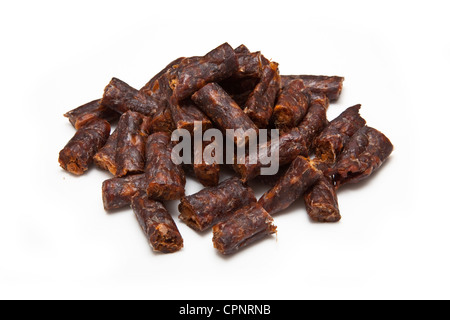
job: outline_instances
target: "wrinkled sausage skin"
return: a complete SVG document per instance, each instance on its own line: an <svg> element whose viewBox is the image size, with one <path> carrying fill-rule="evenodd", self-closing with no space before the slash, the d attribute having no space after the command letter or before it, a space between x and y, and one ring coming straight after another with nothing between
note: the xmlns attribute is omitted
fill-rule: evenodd
<svg viewBox="0 0 450 320"><path fill-rule="evenodd" d="M260 81L254 90L250 95L248 101L246 102L244 111L259 128L267 128L273 113L274 104L281 87L281 81L278 69L278 64L274 62L271 62L264 70Z"/></svg>
<svg viewBox="0 0 450 320"><path fill-rule="evenodd" d="M320 222L337 222L341 220L340 210L339 209L337 196L335 188L331 180L323 176L318 180L319 181L305 193L304 198L307 212L310 217L313 221Z"/></svg>
<svg viewBox="0 0 450 320"><path fill-rule="evenodd" d="M120 118L117 130L117 144L115 162L116 160L117 169L116 176L121 177L125 176L129 174L143 173L145 169L145 146L149 131L150 123L150 119L137 112L128 111Z"/></svg>
<svg viewBox="0 0 450 320"><path fill-rule="evenodd" d="M326 94L329 100L333 101L338 100L341 94L343 87L344 78L336 76L326 76L304 75L291 75L287 76L283 75L281 77L282 88L286 86L293 80L298 79L302 79L306 87L311 91L317 93L322 93Z"/></svg>
<svg viewBox="0 0 450 320"><path fill-rule="evenodd" d="M310 105L307 113L305 117L301 122L298 128L299 128L300 134L303 138L305 145L309 152L311 152L311 148L314 140L321 132L325 128L328 123L327 117L326 113L329 106L329 101L327 97L323 94L316 94L312 93L314 94L310 94Z"/></svg>
<svg viewBox="0 0 450 320"><path fill-rule="evenodd" d="M260 79L264 68L261 52L255 52L253 53L248 50L248 48L242 45L234 50L236 54L238 63L238 67L236 71L233 75L234 78L255 78Z"/></svg>
<svg viewBox="0 0 450 320"><path fill-rule="evenodd" d="M220 164L215 162L211 163L207 163L202 157L203 160L201 164L193 164L194 173L199 182L206 187L214 187L219 184L220 176ZM212 143L203 142L201 150L194 150L193 154L195 157L195 152L201 151L202 155L203 155L206 147Z"/></svg>
<svg viewBox="0 0 450 320"><path fill-rule="evenodd" d="M393 151L394 147L388 138L381 132L373 128L367 126L360 129L350 140L345 147L334 166L330 170L330 174L334 174L334 180L337 188L348 183L356 183L367 178L380 167L388 158Z"/></svg>
<svg viewBox="0 0 450 320"><path fill-rule="evenodd" d="M173 99L172 98L169 102L170 109L172 114L173 120L177 129L184 129L188 131L192 134L194 133L195 122L200 122L202 126L202 130L205 131L212 128L212 123L210 119L199 109L191 99L188 99L178 102Z"/></svg>
<svg viewBox="0 0 450 320"><path fill-rule="evenodd" d="M165 207L161 202L149 199L145 191L133 195L131 206L141 227L154 251L164 253L173 253L183 249L183 239L173 219Z"/></svg>
<svg viewBox="0 0 450 320"><path fill-rule="evenodd" d="M108 211L111 210L118 209L129 206L131 203L132 197L138 192L146 190L146 181L144 173L139 175L133 175L122 178L114 178L104 181L102 187L102 197L103 201L104 209Z"/></svg>
<svg viewBox="0 0 450 320"><path fill-rule="evenodd" d="M257 203L253 203L240 209L236 212L227 220L218 224L213 227L213 243L215 248L218 249L221 254L228 255L232 254L254 242L277 232L277 228L273 223L273 219L266 210Z"/></svg>
<svg viewBox="0 0 450 320"><path fill-rule="evenodd" d="M252 189L245 185L237 178L231 178L221 183L216 187L206 188L196 194L182 198L179 207L180 214L179 218L195 231L203 231L210 228L219 222L228 218L234 212L240 208L256 201L256 199Z"/></svg>
<svg viewBox="0 0 450 320"><path fill-rule="evenodd" d="M315 140L314 145L316 157L326 162L334 163L337 157L342 151L344 147L352 136L361 128L365 126L366 122L360 115L359 112L361 105L356 105L346 110L329 124Z"/></svg>
<svg viewBox="0 0 450 320"><path fill-rule="evenodd" d="M298 126L307 113L309 106L309 95L304 91L305 87L302 80L295 80L286 85L281 92L274 109L273 116L273 121L276 127L277 128L284 131L292 128Z"/></svg>
<svg viewBox="0 0 450 320"><path fill-rule="evenodd" d="M309 159L299 156L292 163L285 175L281 177L275 186L270 190L264 194L258 202L271 215L275 214L286 209L305 193L311 186L315 184L322 175L322 172L318 170L310 163Z"/></svg>
<svg viewBox="0 0 450 320"><path fill-rule="evenodd" d="M92 120L96 118L103 119L111 123L119 119L120 114L116 112L101 105L101 98L88 103L66 113L64 116L68 118L70 122L77 130Z"/></svg>
<svg viewBox="0 0 450 320"><path fill-rule="evenodd" d="M179 67L180 65L176 64L167 67L167 71L159 77L154 86L157 88L153 94L161 105L165 105L168 111L170 111L173 122L176 129L183 129L188 130L192 135L194 130L195 122L201 122L203 130L206 130L212 127L212 122L195 104L190 98L179 101L174 97L172 88L170 86L169 81L170 72Z"/></svg>
<svg viewBox="0 0 450 320"><path fill-rule="evenodd" d="M170 70L177 67L181 61L185 59L184 57L180 57L169 64L157 74L143 87L139 90L141 92L159 99L158 96L160 92L160 84L159 82L162 77Z"/></svg>
<svg viewBox="0 0 450 320"><path fill-rule="evenodd" d="M297 156L301 155L305 157L309 156L314 138L324 129L327 123L326 111L328 107L328 100L324 94L311 95L311 102L307 114L300 124L300 126L287 131L280 136L278 142L274 142L270 141L266 144L261 146L262 154L268 154L272 147L272 143L279 151L279 164L282 166L291 163ZM234 170L239 174L243 181L249 181L261 174L261 169L263 166L259 160L257 164L250 164L250 160L251 154L245 158L245 164L237 164L233 165Z"/></svg>
<svg viewBox="0 0 450 320"><path fill-rule="evenodd" d="M110 83L106 86L101 104L117 112L122 114L128 111L132 111L140 113L151 118L151 132L172 132L174 126L170 110L167 110L167 106L154 98L133 88L126 83L116 78L113 78Z"/></svg>
<svg viewBox="0 0 450 320"><path fill-rule="evenodd" d="M147 193L150 198L154 200L167 201L180 199L185 193L185 188L186 180L184 172L181 166L173 163L171 157L173 146L170 135L166 133L161 132L150 135L148 138L146 148L146 163L147 163L145 171L147 181Z"/></svg>
<svg viewBox="0 0 450 320"><path fill-rule="evenodd" d="M228 129L235 129L233 130L242 129L243 131L252 130L258 132L258 128L242 110L220 86L214 82L205 86L191 97L193 100L199 107L216 125L220 129L224 132ZM236 138L236 143L243 143L245 138L238 135Z"/></svg>
<svg viewBox="0 0 450 320"><path fill-rule="evenodd" d="M181 61L176 69L169 73L169 77L170 85L173 90L173 97L178 101L184 100L207 84L214 82L219 82L233 75L236 71L238 67L238 63L236 55L232 47L227 42L207 54L203 57L197 57L187 58Z"/></svg>
<svg viewBox="0 0 450 320"><path fill-rule="evenodd" d="M118 138L118 130L116 129L113 133L108 139L105 145L98 151L94 157L94 162L96 166L103 170L108 171L116 177L117 172L116 153Z"/></svg>
<svg viewBox="0 0 450 320"><path fill-rule="evenodd" d="M79 129L73 137L59 154L59 163L64 170L76 175L83 175L88 169L93 160L94 156L97 152L106 142L109 136L111 128L110 124L105 120L96 118L92 120Z"/></svg>

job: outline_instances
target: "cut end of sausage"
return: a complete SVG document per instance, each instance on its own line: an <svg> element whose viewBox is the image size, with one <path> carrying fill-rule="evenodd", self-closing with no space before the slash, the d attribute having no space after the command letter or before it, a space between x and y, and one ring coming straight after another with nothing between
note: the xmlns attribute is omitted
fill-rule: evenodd
<svg viewBox="0 0 450 320"><path fill-rule="evenodd" d="M179 218L182 221L191 228L197 231L201 232L205 230L204 226L202 224L198 218L198 216L190 205L182 199L179 208L180 213Z"/></svg>
<svg viewBox="0 0 450 320"><path fill-rule="evenodd" d="M152 235L150 237L150 242L154 250L154 251L164 253L175 253L183 248L183 240L180 234L171 228L164 224L159 224L156 228Z"/></svg>
<svg viewBox="0 0 450 320"><path fill-rule="evenodd" d="M324 142L317 143L316 147L315 152L317 158L324 162L330 163L334 163L336 160L336 156L332 143L329 141L322 141Z"/></svg>
<svg viewBox="0 0 450 320"><path fill-rule="evenodd" d="M98 153L94 156L94 162L96 166L103 170L108 171L115 176L116 176L117 172L117 167L114 160L102 154Z"/></svg>
<svg viewBox="0 0 450 320"><path fill-rule="evenodd" d="M62 168L70 173L71 173L78 176L83 175L88 169L89 168L85 166L80 163L79 162L75 156L65 153L62 151L60 154L59 158L59 162L61 167Z"/></svg>
<svg viewBox="0 0 450 320"><path fill-rule="evenodd" d="M329 223L335 223L340 221L341 220L341 216L339 211L337 210L332 206L325 206L321 207L315 207L312 211L308 212L311 219L316 222Z"/></svg>
<svg viewBox="0 0 450 320"><path fill-rule="evenodd" d="M66 170L71 173L75 175L83 175L87 169L85 168L80 167L76 162L72 162L68 164Z"/></svg>

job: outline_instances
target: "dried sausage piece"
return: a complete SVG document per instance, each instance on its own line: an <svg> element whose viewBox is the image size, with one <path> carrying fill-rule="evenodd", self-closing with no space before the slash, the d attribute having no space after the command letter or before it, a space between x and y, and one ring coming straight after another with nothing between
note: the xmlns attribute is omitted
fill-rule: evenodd
<svg viewBox="0 0 450 320"><path fill-rule="evenodd" d="M98 118L106 120L109 122L112 122L118 120L120 116L120 114L106 107L102 106L100 100L95 100L66 113L64 116L68 118L70 122L77 130L95 118Z"/></svg>
<svg viewBox="0 0 450 320"><path fill-rule="evenodd" d="M233 77L238 78L245 78L250 77L257 78L261 78L263 69L263 65L261 52L251 53L248 48L242 45L234 50L236 54L238 62L238 66L237 70L233 76Z"/></svg>
<svg viewBox="0 0 450 320"><path fill-rule="evenodd" d="M305 193L311 186L315 184L322 175L321 171L317 170L310 162L307 158L300 156L294 160L286 173L277 183L273 188L264 194L258 202L263 208L272 215L286 209Z"/></svg>
<svg viewBox="0 0 450 320"><path fill-rule="evenodd" d="M329 124L315 140L314 143L316 157L326 162L334 163L348 141L359 129L365 126L366 122L360 115L359 112L361 105L356 105L346 110Z"/></svg>
<svg viewBox="0 0 450 320"><path fill-rule="evenodd" d="M165 201L180 199L185 193L185 188L186 180L184 172L181 165L174 164L171 157L173 146L170 135L166 133L161 132L153 134L148 137L146 148L146 170L147 194L151 199Z"/></svg>
<svg viewBox="0 0 450 320"><path fill-rule="evenodd" d="M219 252L225 255L233 254L240 249L248 245L269 235L276 233L277 228L273 223L273 219L266 210L257 203L253 203L250 205L242 208L233 214L229 220L220 223L213 227L213 243L215 248L219 250Z"/></svg>
<svg viewBox="0 0 450 320"><path fill-rule="evenodd" d="M174 97L178 101L183 100L190 97L193 93L197 91L207 84L214 82L218 82L230 77L235 73L238 67L237 57L232 47L227 42L207 54L203 57L195 57L185 59L179 63L178 68L171 72L169 78Z"/></svg>
<svg viewBox="0 0 450 320"><path fill-rule="evenodd" d="M139 175L133 175L122 178L115 178L104 181L102 187L102 196L104 208L107 211L121 208L129 206L131 204L132 198L135 194L141 191L145 192L146 188L146 183L145 174L141 174Z"/></svg>
<svg viewBox="0 0 450 320"><path fill-rule="evenodd" d="M138 112L147 116L153 116L159 107L155 100L149 96L141 93L124 82L114 77L105 88L103 98L101 102L103 105L122 114L128 111Z"/></svg>
<svg viewBox="0 0 450 320"><path fill-rule="evenodd" d="M117 146L118 130L116 129L113 133L108 139L104 147L100 149L94 157L94 162L100 169L108 171L115 176L117 174L116 153Z"/></svg>
<svg viewBox="0 0 450 320"><path fill-rule="evenodd" d="M170 108L169 106L165 104L161 104L161 106L156 112L152 118L150 130L152 132L161 132L172 133L175 128Z"/></svg>
<svg viewBox="0 0 450 320"><path fill-rule="evenodd" d="M172 118L175 128L188 130L193 135L195 121L196 122L201 122L203 130L206 130L212 127L212 122L195 104L190 98L179 101L173 96L173 92L169 84L168 74L174 69L170 68L175 68L179 65L175 65L168 68L167 72L160 77L157 82L158 91L155 95L159 98L160 103L166 105L167 109L170 110Z"/></svg>
<svg viewBox="0 0 450 320"><path fill-rule="evenodd" d="M132 199L132 208L140 225L153 249L157 252L168 253L173 253L183 249L183 239L173 219L163 204L157 201L149 199L145 192L139 192Z"/></svg>
<svg viewBox="0 0 450 320"><path fill-rule="evenodd" d="M294 128L289 131L281 135L276 142L271 140L266 144L258 147L259 151L260 149L259 155L268 155L272 149L279 150L279 160L280 166L290 163L300 154L307 156L307 150L304 144L298 128ZM250 155L248 155L245 160L245 164L234 164L233 168L239 175L244 182L247 182L255 178L261 174L261 169L265 166L260 162L260 158L258 157L258 161L255 165L250 163Z"/></svg>
<svg viewBox="0 0 450 320"><path fill-rule="evenodd" d="M218 185L220 177L220 165L215 163L211 164L208 164L204 162L201 164L194 164L193 169L194 169L194 173L196 177L203 186L208 187L213 187Z"/></svg>
<svg viewBox="0 0 450 320"><path fill-rule="evenodd" d="M299 79L291 82L282 90L279 97L273 113L273 120L276 127L277 128L284 131L297 126L307 113L309 106L309 95L304 92L305 87L303 81Z"/></svg>
<svg viewBox="0 0 450 320"><path fill-rule="evenodd" d="M314 139L323 131L323 129L327 126L328 122L326 113L329 106L329 101L326 95L321 93L317 94L313 93L314 94L310 94L310 104L308 112L305 117L300 124L299 128L300 134L304 139L305 145L310 153Z"/></svg>
<svg viewBox="0 0 450 320"><path fill-rule="evenodd" d="M213 187L219 185L220 173L220 164L216 163L208 163L204 158L202 164L193 164L194 173L199 182L206 187ZM194 153L201 151L203 156L206 147L212 143L204 142L200 150L194 150ZM213 150L213 156L215 155Z"/></svg>
<svg viewBox="0 0 450 320"><path fill-rule="evenodd" d="M59 154L59 162L62 168L75 175L81 175L88 170L89 165L92 163L94 156L97 152L106 142L109 136L111 128L110 124L106 120L100 119L93 119L78 130L74 136Z"/></svg>
<svg viewBox="0 0 450 320"><path fill-rule="evenodd" d="M243 44L238 47L234 49L236 54L247 54L252 52Z"/></svg>
<svg viewBox="0 0 450 320"><path fill-rule="evenodd" d="M176 102L172 98L169 103L170 108L174 123L177 129L183 129L188 130L193 135L195 122L202 122L202 130L205 131L212 127L212 123L210 119L197 107L191 99L186 99L180 102Z"/></svg>
<svg viewBox="0 0 450 320"><path fill-rule="evenodd" d="M192 99L207 116L224 132L228 129L242 129L244 132L251 129L257 132L258 128L242 110L222 88L217 83L212 83L205 86L193 95ZM244 138L237 134L236 141L238 144L243 142Z"/></svg>
<svg viewBox="0 0 450 320"><path fill-rule="evenodd" d="M341 220L340 209L339 211L338 201L335 188L331 180L323 176L319 179L317 183L305 193L304 198L306 207L308 214L313 221L320 222L337 222Z"/></svg>
<svg viewBox="0 0 450 320"><path fill-rule="evenodd" d="M143 173L145 169L145 144L149 133L150 119L137 112L129 111L121 116L117 130L117 145L115 161L116 161L117 169L116 176L121 177L125 176L129 174Z"/></svg>
<svg viewBox="0 0 450 320"><path fill-rule="evenodd" d="M298 128L296 127L282 134L277 142L270 141L266 144L260 147L261 152L259 153L264 155L269 154L270 150L274 148L279 150L279 164L282 166L291 163L297 156L301 155L305 157L309 156L314 138L324 129L327 124L326 111L328 107L328 100L326 96L322 94L315 94L310 96L310 106L305 117ZM263 166L259 160L257 164L250 164L250 155L245 158L245 164L236 164L232 167L239 174L243 181L248 181L260 175Z"/></svg>
<svg viewBox="0 0 450 320"><path fill-rule="evenodd" d="M139 90L141 92L146 94L150 96L157 96L159 92L160 88L160 85L159 80L170 70L177 67L181 61L185 59L184 57L181 57L173 61L163 69L157 74L143 87Z"/></svg>
<svg viewBox="0 0 450 320"><path fill-rule="evenodd" d="M366 126L358 131L350 140L339 157L332 171L335 183L338 188L347 183L356 183L368 177L380 167L387 159L393 151L393 146L389 139L384 134L373 128Z"/></svg>
<svg viewBox="0 0 450 320"><path fill-rule="evenodd" d="M259 128L267 128L267 127L272 116L274 104L281 87L281 82L278 68L278 64L274 62L270 62L270 64L264 68L262 75L261 80L252 93L246 103L244 111L254 122Z"/></svg>
<svg viewBox="0 0 450 320"><path fill-rule="evenodd" d="M326 76L304 75L291 75L287 76L283 75L281 77L282 87L287 86L292 80L299 79L303 80L306 87L313 92L318 93L322 93L326 94L329 100L333 101L338 100L342 91L343 87L344 78L336 76Z"/></svg>
<svg viewBox="0 0 450 320"><path fill-rule="evenodd" d="M151 126L151 132L171 132L174 126L173 124L172 117L169 110L166 110L166 105L162 104L154 98L133 88L126 83L116 78L113 78L106 88L101 103L105 106L122 114L128 111L132 111L140 113L151 118L152 121Z"/></svg>
<svg viewBox="0 0 450 320"><path fill-rule="evenodd" d="M203 231L226 219L237 210L256 201L254 193L249 187L244 184L237 178L231 178L219 184L217 187L207 188L193 195L182 198L179 207L180 214L179 218L194 230Z"/></svg>

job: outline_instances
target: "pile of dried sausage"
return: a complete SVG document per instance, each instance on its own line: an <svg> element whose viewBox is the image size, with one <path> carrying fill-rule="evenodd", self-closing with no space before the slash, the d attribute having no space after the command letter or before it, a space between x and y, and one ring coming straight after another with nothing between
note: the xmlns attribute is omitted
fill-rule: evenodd
<svg viewBox="0 0 450 320"><path fill-rule="evenodd" d="M95 100L65 114L77 132L60 153L59 162L62 168L75 175L83 175L93 162L99 168L110 172L114 177L103 183L102 194L105 211L131 206L154 251L169 253L179 251L183 246L183 239L174 220L164 205L164 201L179 200L180 220L199 233L212 228L214 246L224 255L230 254L268 235L276 233L273 215L287 208L300 198L304 198L308 215L316 222L336 222L341 219L336 192L345 184L358 182L368 177L383 164L393 151L393 146L387 137L375 129L368 126L360 114L361 104L350 107L334 120L328 121L327 112L330 102L338 99L342 91L344 78L335 76L280 75L277 63L268 60L259 52L251 52L244 44L235 49L226 43L203 56L176 59L150 80L142 89L137 90L115 77L106 87L102 99ZM195 122L202 122L203 129L216 128L224 132L228 129L280 129L279 139L259 146L260 150L278 149L281 169L277 175L261 176L264 163L251 161L253 156L249 150L243 162L232 164L237 176L220 182L221 165L216 163L181 165L172 162L171 154L175 144L171 140L171 133L176 129L186 129L193 135ZM186 174L192 174L207 188L195 194L186 196ZM258 201L247 182L254 180L272 187ZM117 128L111 133L111 125L117 122ZM235 143L243 142L236 137Z"/></svg>

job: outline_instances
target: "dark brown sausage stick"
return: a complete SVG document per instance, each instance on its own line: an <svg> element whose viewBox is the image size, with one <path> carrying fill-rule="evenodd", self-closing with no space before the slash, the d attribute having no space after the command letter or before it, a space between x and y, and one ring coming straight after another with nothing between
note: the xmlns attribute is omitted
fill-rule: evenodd
<svg viewBox="0 0 450 320"><path fill-rule="evenodd" d="M281 77L282 87L287 86L292 80L299 79L303 80L306 87L313 92L318 93L322 93L326 94L331 101L335 101L339 98L343 88L343 83L345 79L343 77L333 76L326 76L304 75L292 75L288 76L282 75Z"/></svg>
<svg viewBox="0 0 450 320"><path fill-rule="evenodd" d="M182 198L179 207L180 214L179 218L194 230L203 231L226 219L238 209L251 203L256 202L255 196L252 190L241 182L238 178L231 178L219 184L217 187L207 188L196 194Z"/></svg>
<svg viewBox="0 0 450 320"><path fill-rule="evenodd" d="M132 199L132 208L140 225L153 249L157 252L168 253L173 253L183 249L183 239L173 219L165 207L162 203L148 198L146 192L139 192Z"/></svg>
<svg viewBox="0 0 450 320"><path fill-rule="evenodd" d="M122 178L115 178L104 181L102 187L102 196L104 208L107 211L121 208L129 206L131 203L132 197L138 192L146 190L146 183L145 174L141 174L139 175L133 175Z"/></svg>
<svg viewBox="0 0 450 320"><path fill-rule="evenodd" d="M143 87L139 90L141 92L154 97L158 99L159 101L158 94L160 93L160 89L161 87L159 82L162 77L170 70L173 68L178 66L181 61L185 59L184 57L180 57L169 64L157 74Z"/></svg>
<svg viewBox="0 0 450 320"><path fill-rule="evenodd" d="M224 132L228 129L242 129L244 132L248 130L254 130L258 133L258 128L242 110L220 86L214 82L205 86L193 95L192 99L207 116ZM243 143L245 138L237 134L236 141L238 144Z"/></svg>
<svg viewBox="0 0 450 320"><path fill-rule="evenodd" d="M350 140L339 157L335 165L330 171L334 176L335 183L338 188L347 183L356 183L368 177L379 168L387 159L393 151L394 147L387 137L376 129L366 126L358 131Z"/></svg>
<svg viewBox="0 0 450 320"><path fill-rule="evenodd" d="M59 154L59 163L64 170L76 175L81 175L88 170L89 166L92 162L94 156L97 152L106 142L109 136L111 128L110 124L105 120L96 118L92 120L79 129L73 137Z"/></svg>
<svg viewBox="0 0 450 320"><path fill-rule="evenodd" d="M212 123L210 119L197 107L191 99L186 99L177 103L174 99L171 99L168 104L170 108L173 120L177 129L184 129L188 131L192 134L194 133L195 122L200 122L202 126L202 130L205 131L212 127Z"/></svg>
<svg viewBox="0 0 450 320"><path fill-rule="evenodd" d="M307 113L309 106L309 95L304 91L305 87L302 80L295 80L286 85L281 92L273 112L273 121L276 127L277 128L284 131L291 128L298 126Z"/></svg>
<svg viewBox="0 0 450 320"><path fill-rule="evenodd" d="M321 171L317 170L310 162L309 159L299 156L294 160L286 173L277 183L273 188L264 194L258 202L263 208L272 215L286 209L305 193L309 188L315 184L322 175Z"/></svg>
<svg viewBox="0 0 450 320"><path fill-rule="evenodd" d="M181 165L177 165L172 162L172 152L173 146L170 135L166 133L161 132L153 134L148 137L146 149L146 161L147 163L145 172L147 181L147 194L151 199L163 201L176 200L181 198L185 193L185 188L186 180L184 172Z"/></svg>
<svg viewBox="0 0 450 320"><path fill-rule="evenodd" d="M279 164L282 166L291 163L297 156L301 155L305 157L309 156L314 138L323 130L327 124L326 111L328 107L328 100L324 94L312 95L309 109L305 117L298 128L294 128L281 135L277 143L270 141L267 144L260 146L262 154L267 154L273 148L279 149ZM233 166L234 170L239 174L243 181L249 181L261 174L261 169L263 166L259 160L257 164L250 164L250 155L245 158L245 164L237 164Z"/></svg>
<svg viewBox="0 0 450 320"><path fill-rule="evenodd" d="M97 153L94 157L94 162L99 168L103 170L108 171L116 177L117 172L116 153L117 146L118 130L116 129L111 135L108 139L106 143Z"/></svg>
<svg viewBox="0 0 450 320"><path fill-rule="evenodd" d="M220 177L220 164L215 162L211 163L207 163L205 159L202 158L203 160L201 164L193 164L194 173L199 182L206 187L213 187L218 185ZM209 142L204 142L200 150L194 150L194 153L201 151L203 156L205 149L213 142L207 143Z"/></svg>
<svg viewBox="0 0 450 320"><path fill-rule="evenodd" d="M145 169L145 145L149 133L150 119L137 112L128 111L121 116L117 130L117 145L115 161L116 161L117 169L116 176L121 177L125 176L129 174L143 173Z"/></svg>
<svg viewBox="0 0 450 320"><path fill-rule="evenodd" d="M267 128L273 113L273 108L278 94L281 88L281 82L278 69L278 64L270 61L270 64L264 68L261 80L249 97L248 101L246 102L244 111L253 121L259 128Z"/></svg>
<svg viewBox="0 0 450 320"><path fill-rule="evenodd" d="M339 211L338 201L335 188L331 180L323 176L322 176L315 185L306 192L304 196L305 203L308 214L313 221L320 222L337 222L341 220L340 209Z"/></svg>
<svg viewBox="0 0 450 320"><path fill-rule="evenodd" d="M140 113L151 118L152 121L151 126L151 132L171 132L174 126L171 115L169 110L166 110L166 105L162 104L154 98L133 88L126 83L114 77L105 89L104 95L101 104L121 114L128 111L132 111Z"/></svg>
<svg viewBox="0 0 450 320"><path fill-rule="evenodd" d="M315 140L314 143L316 157L326 162L334 163L337 157L342 151L344 147L352 136L361 128L365 126L366 122L360 115L359 112L361 105L356 105L345 110L342 114L332 121L329 124Z"/></svg>
<svg viewBox="0 0 450 320"><path fill-rule="evenodd" d="M120 114L112 110L101 105L101 100L99 99L88 103L66 113L64 116L68 118L70 122L77 130L95 118L103 119L111 123L112 122L118 120L120 116Z"/></svg>
<svg viewBox="0 0 450 320"><path fill-rule="evenodd" d="M255 78L259 79L261 78L264 67L263 65L261 52L255 52L253 53L248 50L248 48L242 45L234 50L236 54L238 62L238 67L236 71L233 76L235 78Z"/></svg>
<svg viewBox="0 0 450 320"><path fill-rule="evenodd" d="M190 97L193 93L197 91L207 84L214 82L218 82L230 77L235 73L238 67L237 57L232 47L227 42L207 54L203 57L197 57L187 58L181 61L176 69L169 73L169 79L170 85L173 90L173 95L176 100L180 101Z"/></svg>
<svg viewBox="0 0 450 320"><path fill-rule="evenodd" d="M248 206L242 208L236 212L227 220L213 227L213 240L214 246L221 254L228 255L232 254L254 242L276 232L277 228L273 223L273 219L266 210L257 203L253 203Z"/></svg>

